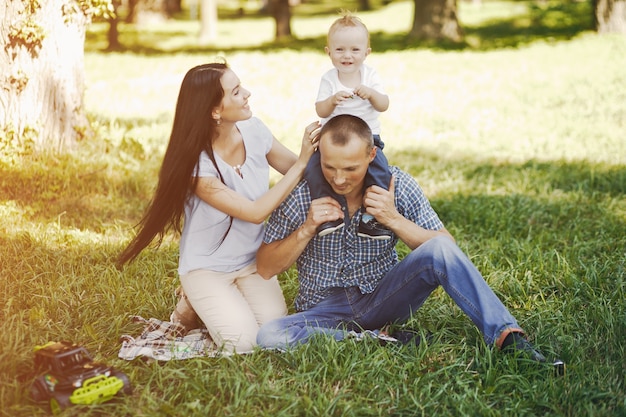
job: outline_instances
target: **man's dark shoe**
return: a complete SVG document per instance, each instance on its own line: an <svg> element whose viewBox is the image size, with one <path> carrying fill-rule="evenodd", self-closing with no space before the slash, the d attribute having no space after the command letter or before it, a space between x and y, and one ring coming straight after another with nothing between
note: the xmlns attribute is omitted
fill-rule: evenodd
<svg viewBox="0 0 626 417"><path fill-rule="evenodd" d="M502 344L501 350L506 353L523 355L534 361L541 363L546 363L548 362L544 355L535 348L521 333L513 332L506 337ZM557 359L551 362L554 369L555 376L564 376L566 372L566 365L562 360Z"/></svg>
<svg viewBox="0 0 626 417"><path fill-rule="evenodd" d="M358 228L358 236L378 240L386 240L391 239L393 233L387 228L375 220L371 220L367 222L361 221Z"/></svg>
<svg viewBox="0 0 626 417"><path fill-rule="evenodd" d="M407 329L400 329L390 334L390 337L395 338L399 344L405 345L412 344L418 347L422 341L422 338L420 334L417 330ZM425 338L428 342L432 339L432 335L430 332L426 332Z"/></svg>
<svg viewBox="0 0 626 417"><path fill-rule="evenodd" d="M554 372L556 376L564 376L566 372L566 367L565 363L561 360L560 359L556 359L552 364L554 368Z"/></svg>
<svg viewBox="0 0 626 417"><path fill-rule="evenodd" d="M380 332L383 337L379 337L382 346L391 343L403 345L410 345L419 346L422 341L422 337L419 331L414 329L406 328L402 328L394 331L388 334L384 333L386 331ZM425 337L425 341L431 341L433 336L431 332L426 332Z"/></svg>
<svg viewBox="0 0 626 417"><path fill-rule="evenodd" d="M511 354L520 354L534 361L542 363L546 362L545 356L540 352L520 333L516 332L511 332L504 340L501 347L501 351Z"/></svg>
<svg viewBox="0 0 626 417"><path fill-rule="evenodd" d="M317 229L317 234L321 237L331 233L345 226L344 225L343 219L338 219L336 220L331 222L327 222L320 225Z"/></svg>

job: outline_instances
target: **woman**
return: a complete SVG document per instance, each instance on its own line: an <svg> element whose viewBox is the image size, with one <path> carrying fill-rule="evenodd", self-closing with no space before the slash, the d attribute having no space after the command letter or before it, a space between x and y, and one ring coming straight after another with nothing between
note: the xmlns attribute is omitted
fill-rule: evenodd
<svg viewBox="0 0 626 417"><path fill-rule="evenodd" d="M140 224L138 233L121 254L117 263L122 265L133 260L156 237L159 244L166 231L173 229L181 234L178 272L183 289L189 302L204 324L216 345L225 352L245 353L252 350L259 325L287 313L286 305L276 276L267 282L256 273L255 256L263 236L263 222L301 179L308 161L317 146L319 123L312 123L306 128L298 158L277 140L259 119L253 117L248 104L250 92L242 87L236 74L224 63L212 63L191 68L184 78L180 90L170 139L161 168L156 192ZM285 176L269 189L269 166Z"/></svg>

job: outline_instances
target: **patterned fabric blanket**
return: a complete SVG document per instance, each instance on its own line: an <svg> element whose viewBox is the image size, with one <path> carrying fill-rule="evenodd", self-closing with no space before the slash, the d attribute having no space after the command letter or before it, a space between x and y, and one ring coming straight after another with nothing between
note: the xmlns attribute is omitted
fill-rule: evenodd
<svg viewBox="0 0 626 417"><path fill-rule="evenodd" d="M163 321L153 318L147 320L140 316L131 316L132 322L145 324L145 328L139 337L135 338L129 335L121 335L122 346L118 354L119 359L132 360L138 357L150 358L161 361L187 359L201 357L216 357L232 355L231 353L221 351L216 346L205 328L196 329L188 331L182 324ZM346 334L346 338L353 338L360 342L366 338L378 339L381 344L392 342L400 342L397 338L375 331L366 330L362 332L351 331Z"/></svg>
<svg viewBox="0 0 626 417"><path fill-rule="evenodd" d="M132 321L136 323L144 323L145 327L140 336L136 338L126 334L121 336L122 345L118 355L120 359L132 360L140 356L163 361L201 357L215 357L229 355L217 349L205 328L196 329L188 331L181 324L163 321L153 318L147 320L140 316L131 316Z"/></svg>

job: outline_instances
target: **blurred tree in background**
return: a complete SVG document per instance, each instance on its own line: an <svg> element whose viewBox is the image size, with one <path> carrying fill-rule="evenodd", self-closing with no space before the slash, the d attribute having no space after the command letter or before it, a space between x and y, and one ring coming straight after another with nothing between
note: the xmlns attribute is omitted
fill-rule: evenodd
<svg viewBox="0 0 626 417"><path fill-rule="evenodd" d="M60 150L70 146L89 130L83 106L84 80L84 45L86 28L93 16L107 14L111 9L110 0L5 0L0 7L0 63L2 82L0 93L0 144L4 146L25 146L31 144L37 147L43 146Z"/></svg>
<svg viewBox="0 0 626 417"><path fill-rule="evenodd" d="M412 28L409 33L409 37L417 39L436 40L449 40L455 42L461 42L463 38L463 33L457 17L457 0L414 0L414 15Z"/></svg>
<svg viewBox="0 0 626 417"><path fill-rule="evenodd" d="M594 0L594 5L596 29L598 33L619 33L626 34L626 0Z"/></svg>
<svg viewBox="0 0 626 417"><path fill-rule="evenodd" d="M115 11L123 8L124 22L132 24L143 22L164 22L183 11L183 0L4 0L0 8L0 76L2 87L0 91L0 148L15 145L24 146L29 144L62 150L87 133L89 128L83 108L84 76L83 60L86 28L95 16L103 16L109 20L108 42L110 50L122 49L119 39L118 24L121 18ZM414 8L413 24L406 36L410 39L463 42L464 34L457 16L457 0L413 0ZM595 28L598 33L626 33L626 0L588 0L593 2ZM292 8L297 7L302 0L267 0L257 13L268 13L275 21L275 40L282 42L291 38ZM193 5L199 7L201 27L198 43L202 46L216 42L218 18L217 13L218 0L194 0ZM371 8L370 0L359 0L357 4L365 10ZM332 4L336 10L346 6Z"/></svg>

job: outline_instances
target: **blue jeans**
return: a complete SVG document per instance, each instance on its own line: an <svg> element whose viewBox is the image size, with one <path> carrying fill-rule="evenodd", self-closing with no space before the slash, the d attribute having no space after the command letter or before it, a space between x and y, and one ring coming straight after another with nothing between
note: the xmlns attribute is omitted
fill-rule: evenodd
<svg viewBox="0 0 626 417"><path fill-rule="evenodd" d="M487 284L478 270L456 244L449 237L441 236L425 242L409 254L386 274L372 293L362 294L357 287L333 288L325 299L308 310L269 321L261 327L257 336L257 343L264 348L284 349L305 342L314 334L327 334L338 340L343 339L350 330L376 330L387 324L406 321L413 312L420 308L430 294L440 285L480 330L487 344L494 344L502 332L508 329L521 330L517 322Z"/></svg>

